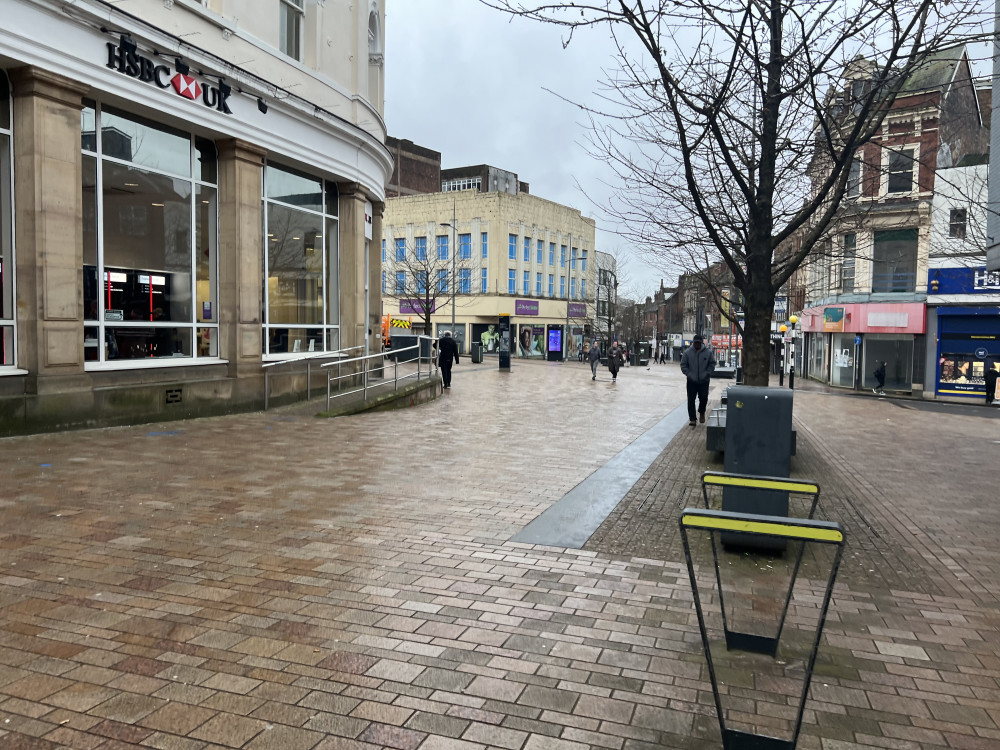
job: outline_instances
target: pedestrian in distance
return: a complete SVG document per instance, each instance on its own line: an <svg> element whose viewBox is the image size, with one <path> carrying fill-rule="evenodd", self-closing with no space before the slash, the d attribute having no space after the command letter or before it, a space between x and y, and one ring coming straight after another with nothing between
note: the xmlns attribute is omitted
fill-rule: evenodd
<svg viewBox="0 0 1000 750"><path fill-rule="evenodd" d="M623 350L616 339L608 353L608 368L612 375L612 383L616 382L619 370L624 361L624 357Z"/></svg>
<svg viewBox="0 0 1000 750"><path fill-rule="evenodd" d="M984 380L986 391L986 405L991 406L994 402L996 393L998 377L1000 374L996 368L996 363L990 363L989 367L984 374Z"/></svg>
<svg viewBox="0 0 1000 750"><path fill-rule="evenodd" d="M441 371L443 382L443 388L450 389L452 376L452 364L459 364L459 353L457 342L453 339L450 331L445 331L440 339L438 343L439 356L439 366Z"/></svg>
<svg viewBox="0 0 1000 750"><path fill-rule="evenodd" d="M717 364L711 348L704 346L702 335L694 335L691 346L682 354L680 365L682 373L686 376L686 380L689 424L693 427L697 424L695 412L695 402L696 396L698 401L698 420L704 424L711 376Z"/></svg>
<svg viewBox="0 0 1000 750"><path fill-rule="evenodd" d="M592 372L592 380L596 380L596 375L597 369L600 359L600 349L595 340L591 345L588 354L588 359Z"/></svg>
<svg viewBox="0 0 1000 750"><path fill-rule="evenodd" d="M877 361L877 367L873 373L876 379L877 386L871 390L877 395L886 395L884 389L886 374L886 361Z"/></svg>

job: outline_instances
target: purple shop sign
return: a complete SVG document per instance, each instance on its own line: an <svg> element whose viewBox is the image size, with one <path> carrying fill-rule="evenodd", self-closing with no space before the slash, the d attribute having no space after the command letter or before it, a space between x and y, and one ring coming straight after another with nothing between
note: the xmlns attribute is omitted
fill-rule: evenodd
<svg viewBox="0 0 1000 750"><path fill-rule="evenodd" d="M586 303L568 303L568 317L581 318L586 317Z"/></svg>
<svg viewBox="0 0 1000 750"><path fill-rule="evenodd" d="M399 313L403 315L422 315L425 301L420 299L401 299L399 302ZM432 314L436 309L436 300L430 300Z"/></svg>
<svg viewBox="0 0 1000 750"><path fill-rule="evenodd" d="M527 300L517 299L515 302L515 315L522 316L538 316L538 302L534 300Z"/></svg>

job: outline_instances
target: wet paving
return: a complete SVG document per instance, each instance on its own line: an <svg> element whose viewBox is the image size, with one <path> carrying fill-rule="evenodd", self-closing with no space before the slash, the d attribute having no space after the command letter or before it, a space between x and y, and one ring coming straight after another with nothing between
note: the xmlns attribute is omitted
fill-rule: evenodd
<svg viewBox="0 0 1000 750"><path fill-rule="evenodd" d="M722 464L704 449L704 428L684 427L626 481L627 492L581 549L511 540L545 511L574 492L601 495L602 470L663 421L685 398L676 364L623 369L614 385L605 372L593 383L585 363L516 363L509 373L462 360L450 389L433 403L399 411L317 420L310 406L199 420L0 440L5 467L0 500L0 748L319 749L380 747L434 749L718 748L721 741L676 525L678 509L700 503L699 472ZM983 409L923 409L921 404L834 394L805 383L795 395L799 447L792 473L821 481L823 516L846 524L849 541L798 746L826 750L1000 746L1000 608L997 604L999 512L993 500L1000 423ZM786 697L760 683L737 697L749 725L766 728L787 720Z"/></svg>

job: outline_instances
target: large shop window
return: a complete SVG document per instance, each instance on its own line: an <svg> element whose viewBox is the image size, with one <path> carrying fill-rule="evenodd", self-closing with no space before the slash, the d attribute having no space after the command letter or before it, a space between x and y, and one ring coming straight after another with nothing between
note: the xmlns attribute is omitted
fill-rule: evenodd
<svg viewBox="0 0 1000 750"><path fill-rule="evenodd" d="M264 355L334 351L340 348L338 218L338 192L335 183L269 163L265 170L264 181L265 226Z"/></svg>
<svg viewBox="0 0 1000 750"><path fill-rule="evenodd" d="M12 218L11 149L11 102L9 86L4 72L0 69L0 368L12 368L16 365L15 356L15 309L13 243Z"/></svg>
<svg viewBox="0 0 1000 750"><path fill-rule="evenodd" d="M82 111L83 272L85 361L92 363L183 360L218 357L217 236L217 159L213 142L151 121L90 102Z"/></svg>

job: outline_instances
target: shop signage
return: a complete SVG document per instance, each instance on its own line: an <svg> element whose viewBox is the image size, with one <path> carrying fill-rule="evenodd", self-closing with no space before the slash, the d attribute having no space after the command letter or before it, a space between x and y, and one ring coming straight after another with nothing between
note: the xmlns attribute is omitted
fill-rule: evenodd
<svg viewBox="0 0 1000 750"><path fill-rule="evenodd" d="M536 316L539 314L538 301L518 299L515 302L515 315L522 316Z"/></svg>
<svg viewBox="0 0 1000 750"><path fill-rule="evenodd" d="M202 105L227 114L233 114L228 105L228 100L232 88L220 79L217 85L201 83L189 74L189 67L179 58L175 59L174 71L168 65L160 64L138 53L136 44L130 37L122 35L117 45L111 42L107 42L108 57L106 67L162 89L173 88L176 94L184 98L194 101L201 100Z"/></svg>
<svg viewBox="0 0 1000 750"><path fill-rule="evenodd" d="M586 317L586 305L583 303L568 303L568 313L569 317L578 318Z"/></svg>
<svg viewBox="0 0 1000 750"><path fill-rule="evenodd" d="M823 332L842 332L844 329L844 307L824 308L823 319Z"/></svg>
<svg viewBox="0 0 1000 750"><path fill-rule="evenodd" d="M1000 291L1000 271L989 271L984 267L972 268L958 267L930 269L928 273L928 288L932 293L941 294L970 294Z"/></svg>
<svg viewBox="0 0 1000 750"><path fill-rule="evenodd" d="M399 303L399 313L403 315L424 315L425 301L420 299L401 299ZM431 313L436 312L436 300L430 300Z"/></svg>

